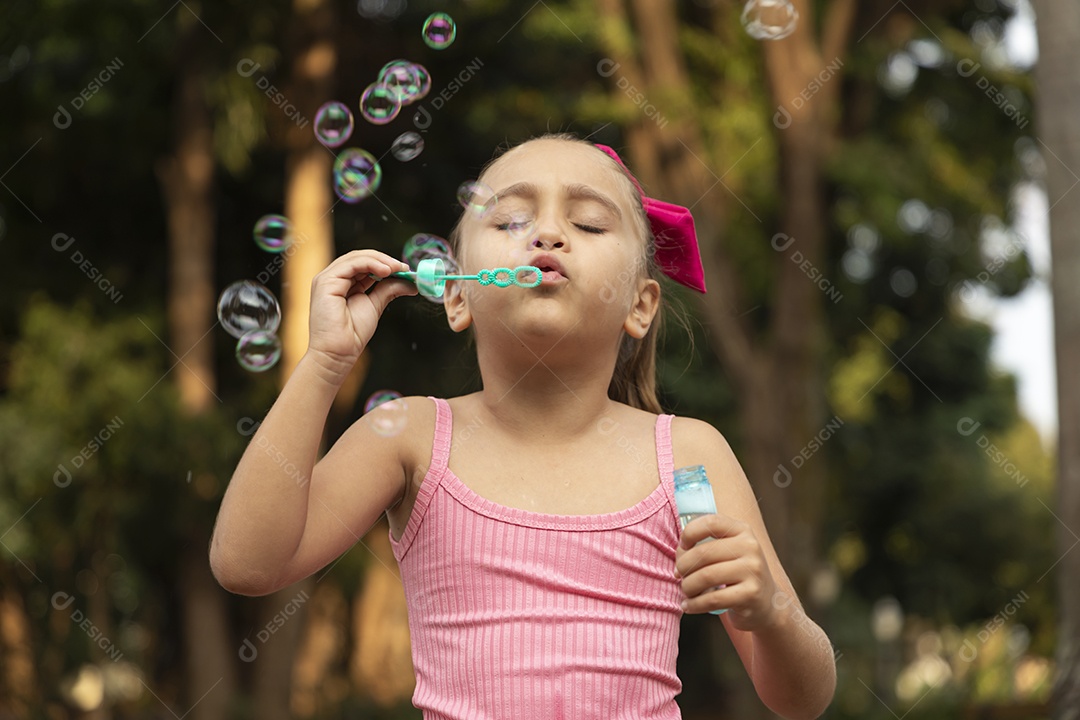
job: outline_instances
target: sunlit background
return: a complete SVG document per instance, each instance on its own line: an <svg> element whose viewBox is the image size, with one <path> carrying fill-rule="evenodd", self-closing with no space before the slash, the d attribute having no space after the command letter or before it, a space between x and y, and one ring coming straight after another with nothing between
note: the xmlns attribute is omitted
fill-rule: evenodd
<svg viewBox="0 0 1080 720"><path fill-rule="evenodd" d="M1054 455L1057 441L1048 230L1047 145L1036 133L1033 72L1039 55L1033 10L1026 0L947 2L577 0L434 2L395 0L103 2L12 0L0 15L0 424L0 718L417 718L404 597L383 521L332 566L291 588L257 600L227 594L210 576L206 548L222 494L238 459L304 349L310 278L337 254L370 246L410 261L437 258L455 268L446 237L458 216L496 202L473 182L497 149L542 133L567 131L617 148L652 195L693 208L710 292L702 298L672 283L664 286L687 323L668 322L659 369L664 408L711 422L728 437L758 494L765 521L810 615L830 633L840 682L827 718L1047 718L1055 642ZM448 329L436 297L394 302L327 419L326 445L371 409L415 395L456 396L480 387L472 345ZM768 717L715 617L686 616L679 645L680 706L686 719ZM400 433L404 414L382 412L378 432Z"/></svg>

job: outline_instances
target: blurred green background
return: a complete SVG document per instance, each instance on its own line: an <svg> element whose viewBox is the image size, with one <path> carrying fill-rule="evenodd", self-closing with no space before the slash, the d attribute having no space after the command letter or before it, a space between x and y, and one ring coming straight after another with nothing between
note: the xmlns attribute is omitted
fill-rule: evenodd
<svg viewBox="0 0 1080 720"><path fill-rule="evenodd" d="M667 285L687 324L668 322L660 368L665 409L710 421L727 435L761 496L763 514L811 616L829 632L838 660L839 685L832 718L971 717L987 708L1010 708L1008 717L1046 717L1055 642L1053 448L1018 411L1016 379L990 363L992 329L966 310L964 293L1015 296L1033 279L1024 239L1015 229L1017 189L1042 177L1033 131L1030 69L1009 63L1001 39L1016 4L989 2L798 2L800 29L784 41L755 41L741 27L742 3L593 0L447 3L328 0L191 2L8 0L0 14L0 489L0 718L415 718L404 602L383 523L325 573L265 599L231 597L210 577L205 552L218 505L235 463L303 346L303 304L312 272L334 254L371 246L396 255L414 232L446 236L457 215L456 187L476 175L497 147L548 131L570 131L617 148L654 196L694 207L711 291L703 298ZM447 329L439 307L414 299L394 303L327 425L328 444L353 422L376 390L451 397L479 386L471 348ZM330 153L314 141L310 124L323 101L355 101L385 63L397 57L424 64L432 75L432 92L385 126L358 121L352 142L382 158L384 179L376 198L348 206L329 193ZM685 617L679 663L685 718L766 718L714 617ZM233 339L215 324L213 305L226 284L244 278L263 280L285 303L282 367L256 375L236 365ZM306 241L280 265L251 241L251 227L261 215L282 212L294 218ZM419 29L431 11L448 11L458 23L457 40L443 51L425 46ZM387 154L395 136L419 131L426 148L407 164Z"/></svg>

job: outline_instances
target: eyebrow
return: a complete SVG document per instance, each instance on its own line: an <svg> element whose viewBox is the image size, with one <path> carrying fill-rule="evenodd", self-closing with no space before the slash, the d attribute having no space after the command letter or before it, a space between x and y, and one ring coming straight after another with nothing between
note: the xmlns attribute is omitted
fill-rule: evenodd
<svg viewBox="0 0 1080 720"><path fill-rule="evenodd" d="M622 213L617 204L610 198L589 186L581 184L571 184L563 186L563 190L567 198L571 200L581 200L597 202L612 212L621 219ZM517 197L527 199L536 199L540 194L540 190L535 184L528 182L518 182L496 193L498 198L511 197Z"/></svg>

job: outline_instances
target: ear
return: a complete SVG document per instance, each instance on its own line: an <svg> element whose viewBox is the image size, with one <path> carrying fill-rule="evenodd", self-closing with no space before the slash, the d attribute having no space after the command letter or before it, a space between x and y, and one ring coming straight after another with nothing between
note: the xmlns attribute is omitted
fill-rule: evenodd
<svg viewBox="0 0 1080 720"><path fill-rule="evenodd" d="M623 327L626 333L636 339L641 339L645 336L651 325L658 310L661 293L661 289L658 282L650 278L642 278L638 284L638 288Z"/></svg>
<svg viewBox="0 0 1080 720"><path fill-rule="evenodd" d="M444 293L444 306L449 327L456 333L461 332L471 326L472 322L471 312L468 306L464 282L451 280L446 282Z"/></svg>

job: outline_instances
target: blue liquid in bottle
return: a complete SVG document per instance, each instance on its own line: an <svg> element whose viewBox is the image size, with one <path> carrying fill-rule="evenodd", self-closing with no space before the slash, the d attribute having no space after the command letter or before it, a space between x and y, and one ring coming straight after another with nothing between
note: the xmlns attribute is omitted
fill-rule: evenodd
<svg viewBox="0 0 1080 720"><path fill-rule="evenodd" d="M697 465L680 468L674 471L674 495L679 516L680 525L684 530L688 523L699 517L718 513L713 492L703 465ZM711 614L719 615L727 611L726 609L712 610ZM709 538L700 542L706 542L715 538Z"/></svg>

